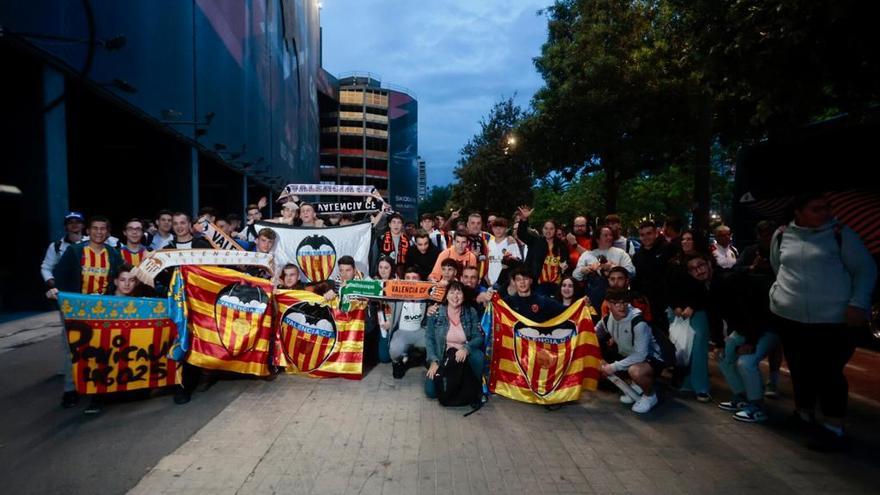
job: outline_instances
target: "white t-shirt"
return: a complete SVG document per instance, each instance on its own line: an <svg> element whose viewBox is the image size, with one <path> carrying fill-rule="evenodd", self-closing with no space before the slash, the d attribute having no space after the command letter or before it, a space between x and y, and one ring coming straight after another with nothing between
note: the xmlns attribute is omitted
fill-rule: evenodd
<svg viewBox="0 0 880 495"><path fill-rule="evenodd" d="M505 236L499 243L493 236L488 243L488 270L487 274L490 284L495 284L500 274L504 267L502 263L505 253L508 253L516 259L523 259L519 247L514 239Z"/></svg>
<svg viewBox="0 0 880 495"><path fill-rule="evenodd" d="M404 331L416 331L420 329L425 310L425 303L415 302L403 302L402 305L401 314L398 329Z"/></svg>

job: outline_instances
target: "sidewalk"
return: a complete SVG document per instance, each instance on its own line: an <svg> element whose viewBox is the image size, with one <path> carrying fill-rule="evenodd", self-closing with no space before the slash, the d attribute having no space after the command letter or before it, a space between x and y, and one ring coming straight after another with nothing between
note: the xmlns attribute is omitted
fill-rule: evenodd
<svg viewBox="0 0 880 495"><path fill-rule="evenodd" d="M480 411L464 419L462 408L446 409L423 397L420 370L411 370L403 380L392 380L390 365L379 365L361 382L338 379L322 380L283 375L273 382L257 381L174 453L163 458L129 494L187 493L228 494L282 493L371 494L457 493L763 493L870 493L876 491L877 435L872 423L879 411L863 404L853 405L855 447L847 454L818 454L804 448L803 441L768 425L739 424L714 406L666 394L654 412L640 417L618 402L616 393L601 391L585 395L580 402L556 411L495 397ZM778 400L771 407L771 414L780 418L792 410L789 400ZM715 387L723 398L726 388L716 382Z"/></svg>
<svg viewBox="0 0 880 495"><path fill-rule="evenodd" d="M14 319L0 323L0 354L53 337L60 337L62 325L60 316L57 311L48 311L21 318Z"/></svg>

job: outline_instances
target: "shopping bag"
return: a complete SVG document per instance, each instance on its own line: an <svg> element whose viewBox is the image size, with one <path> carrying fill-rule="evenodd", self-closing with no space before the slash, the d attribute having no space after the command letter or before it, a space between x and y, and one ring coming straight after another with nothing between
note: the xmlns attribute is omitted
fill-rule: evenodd
<svg viewBox="0 0 880 495"><path fill-rule="evenodd" d="M669 338L675 347L675 366L689 366L695 332L695 330L691 327L689 319L678 316L676 316L670 325L669 330Z"/></svg>

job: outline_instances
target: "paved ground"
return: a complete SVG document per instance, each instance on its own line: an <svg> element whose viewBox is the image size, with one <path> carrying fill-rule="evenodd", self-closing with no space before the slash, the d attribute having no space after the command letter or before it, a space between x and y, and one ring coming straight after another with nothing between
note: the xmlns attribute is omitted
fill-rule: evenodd
<svg viewBox="0 0 880 495"><path fill-rule="evenodd" d="M802 439L772 424L759 426L738 424L715 407L665 393L662 404L650 415L639 417L617 402L617 394L605 391L587 395L578 403L553 411L496 397L481 411L464 419L462 409L445 409L422 396L420 376L412 369L402 381L392 380L387 364L373 369L362 382L282 376L273 382L251 379L223 379L182 408L173 404L167 392L153 399L109 404L98 418L83 417L82 407L65 411L58 407L60 389L57 326L40 315L0 326L0 492L21 494L162 493L366 493L742 493L746 492L807 493L875 493L880 456L880 431L875 426L880 413L878 378L880 354L860 350L847 370L854 384L850 428L855 447L848 454L824 455L805 450ZM792 405L785 397L770 404L774 419L786 416ZM717 399L726 399L726 388L713 371ZM783 394L789 396L787 376L783 374Z"/></svg>
<svg viewBox="0 0 880 495"><path fill-rule="evenodd" d="M55 333L51 338L29 345L21 346L0 355L0 494L122 494L129 489L166 455L173 451L213 418L252 382L243 380L221 381L206 392L196 394L193 402L186 406L176 406L167 392L151 399L108 404L101 416L94 418L85 417L82 412L87 401L83 400L77 408L64 410L59 407L63 380L56 373L60 367L60 338Z"/></svg>
<svg viewBox="0 0 880 495"><path fill-rule="evenodd" d="M556 412L496 397L472 417L462 418L463 409L445 409L421 396L421 378L412 371L401 381L392 380L387 364L375 369L361 382L283 376L273 383L255 383L181 447L161 461L130 493L137 494L182 493L224 494L279 493L373 494L462 493L743 493L747 492L802 493L875 493L878 437L869 421L876 418L878 410L855 403L853 433L857 438L855 448L846 455L816 454L804 448L801 439L783 434L773 425L756 426L737 423L714 406L668 396L654 414L639 417L618 403L616 394L600 391ZM782 400L773 409L782 416L791 405Z"/></svg>

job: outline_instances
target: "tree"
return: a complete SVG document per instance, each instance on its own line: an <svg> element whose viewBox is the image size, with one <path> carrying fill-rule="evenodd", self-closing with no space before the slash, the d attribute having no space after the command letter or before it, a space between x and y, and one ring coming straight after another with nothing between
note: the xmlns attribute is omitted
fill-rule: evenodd
<svg viewBox="0 0 880 495"><path fill-rule="evenodd" d="M692 137L697 126L694 109L695 100L691 94L690 68L681 64L679 39L669 35L672 15L664 2L653 0L558 0L546 10L548 16L548 39L535 63L546 84L533 98L534 115L521 126L526 146L539 175L556 170L570 179L581 173L603 172L606 207L613 210L617 208L618 194L622 183L643 171L662 168L692 148Z"/></svg>
<svg viewBox="0 0 880 495"><path fill-rule="evenodd" d="M418 204L418 211L420 216L423 214L428 213L433 215L444 210L448 201L451 196L451 185L446 185L444 186L432 186L428 191L425 199Z"/></svg>
<svg viewBox="0 0 880 495"><path fill-rule="evenodd" d="M534 177L532 171L518 150L517 136L513 131L523 118L523 110L514 104L512 97L496 103L487 116L480 123L480 132L473 136L461 151L461 158L454 172L458 181L453 185L450 203L457 208L463 208L467 211L500 212L507 214L514 211L517 206L530 202Z"/></svg>

